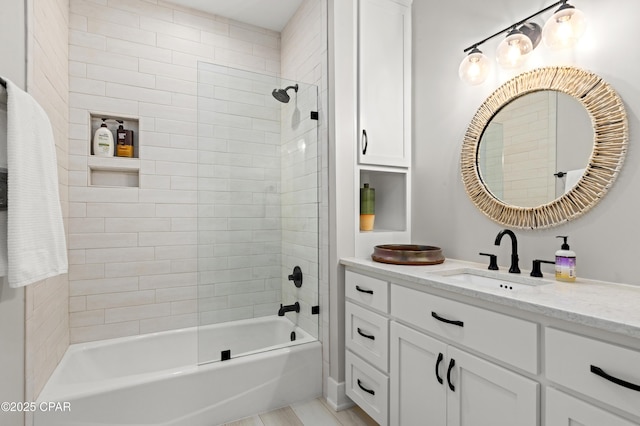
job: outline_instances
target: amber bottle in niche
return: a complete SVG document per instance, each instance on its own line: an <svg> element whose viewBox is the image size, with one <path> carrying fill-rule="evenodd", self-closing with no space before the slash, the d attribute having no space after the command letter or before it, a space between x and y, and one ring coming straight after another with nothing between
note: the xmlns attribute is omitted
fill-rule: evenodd
<svg viewBox="0 0 640 426"><path fill-rule="evenodd" d="M133 157L134 155L133 135L133 131L124 129L122 120L117 120L119 124L117 131L117 136L116 155L120 157Z"/></svg>

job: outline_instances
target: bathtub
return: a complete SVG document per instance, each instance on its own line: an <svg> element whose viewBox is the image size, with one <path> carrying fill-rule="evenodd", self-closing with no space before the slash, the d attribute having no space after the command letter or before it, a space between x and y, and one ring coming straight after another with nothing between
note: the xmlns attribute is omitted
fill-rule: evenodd
<svg viewBox="0 0 640 426"><path fill-rule="evenodd" d="M284 317L273 316L200 327L195 327L143 335L71 345L40 394L36 403L63 402L70 410L35 411L34 426L123 425L211 426L288 405L294 402L316 398L321 395L321 345L311 336ZM230 360L198 365L197 353L206 354L208 359L219 360L222 352L230 350ZM295 341L291 341L291 331L295 331Z"/></svg>

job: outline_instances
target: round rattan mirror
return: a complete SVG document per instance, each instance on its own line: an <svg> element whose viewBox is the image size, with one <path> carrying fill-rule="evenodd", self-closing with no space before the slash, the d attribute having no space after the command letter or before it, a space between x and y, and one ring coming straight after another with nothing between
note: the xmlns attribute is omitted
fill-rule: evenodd
<svg viewBox="0 0 640 426"><path fill-rule="evenodd" d="M530 229L551 227L579 217L595 205L604 195L615 180L624 160L628 141L628 124L623 102L612 87L600 77L590 72L572 67L546 67L523 73L508 81L491 94L479 108L470 123L465 134L461 155L461 167L462 179L467 193L474 204L487 216L500 224L515 228ZM507 105L524 95L541 91L555 91L567 94L577 100L587 111L593 126L593 150L583 174L577 183L553 201L533 207L525 207L507 204L491 192L481 177L478 162L478 154L482 137L493 117Z"/></svg>

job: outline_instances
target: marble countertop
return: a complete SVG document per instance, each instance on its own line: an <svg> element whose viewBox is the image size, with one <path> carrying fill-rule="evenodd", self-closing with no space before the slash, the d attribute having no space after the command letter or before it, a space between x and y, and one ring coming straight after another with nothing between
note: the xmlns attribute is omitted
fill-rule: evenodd
<svg viewBox="0 0 640 426"><path fill-rule="evenodd" d="M578 278L574 283L556 282L552 274L546 273L544 278L531 278L528 271L523 270L521 274L509 274L506 270L486 272L486 264L449 259L440 265L420 266L390 265L359 258L342 258L340 264L390 281L401 280L431 288L439 289L519 309L640 339L640 286L612 283ZM455 270L469 270L507 281L527 283L536 280L545 285L523 285L516 289L507 291L497 288L489 288L458 282L447 277L447 272L455 272Z"/></svg>

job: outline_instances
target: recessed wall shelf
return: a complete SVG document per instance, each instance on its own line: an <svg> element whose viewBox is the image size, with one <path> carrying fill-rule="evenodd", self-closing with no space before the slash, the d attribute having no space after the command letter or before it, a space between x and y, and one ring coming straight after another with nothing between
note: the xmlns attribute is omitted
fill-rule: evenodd
<svg viewBox="0 0 640 426"><path fill-rule="evenodd" d="M107 126L112 133L116 147L114 147L114 157L121 158L130 158L128 157L117 157L117 135L116 133L119 126L118 120L122 120L124 129L133 131L133 139L134 153L133 158L139 158L139 118L134 117L118 116L111 114L104 114L96 112L90 112L90 119L89 150L88 152L93 156L93 138L96 131L101 125L103 117L107 119ZM103 158L112 158L110 157L100 157Z"/></svg>
<svg viewBox="0 0 640 426"><path fill-rule="evenodd" d="M111 187L139 187L139 180L140 160L136 158L108 157L90 156L88 159L88 186Z"/></svg>
<svg viewBox="0 0 640 426"><path fill-rule="evenodd" d="M388 232L405 231L407 222L406 206L407 194L406 184L407 178L406 169L399 169L395 171L363 169L360 170L360 189L367 182L375 191L375 222L373 231L361 231L364 232Z"/></svg>
<svg viewBox="0 0 640 426"><path fill-rule="evenodd" d="M359 257L369 257L373 251L374 245L385 244L393 244L410 243L410 196L411 190L410 185L411 181L409 168L374 166L359 166L357 170L357 184L360 189L365 183L369 183L370 187L375 189L375 216L374 227L372 231L359 231L359 212L360 206L359 189L356 192L356 234L355 255Z"/></svg>

